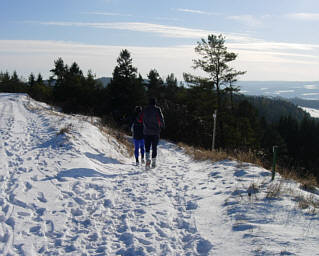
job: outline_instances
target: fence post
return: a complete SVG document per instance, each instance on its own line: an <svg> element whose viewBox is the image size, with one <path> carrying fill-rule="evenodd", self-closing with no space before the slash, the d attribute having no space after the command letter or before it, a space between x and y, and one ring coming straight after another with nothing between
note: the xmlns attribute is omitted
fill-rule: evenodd
<svg viewBox="0 0 319 256"><path fill-rule="evenodd" d="M217 110L215 110L213 114L213 122L214 120L213 125L213 130L212 145L212 150L213 152L215 148L215 144L216 128L216 122L217 114Z"/></svg>
<svg viewBox="0 0 319 256"><path fill-rule="evenodd" d="M271 180L273 181L275 177L275 172L277 157L277 152L278 146L273 146L273 158L272 173L272 178Z"/></svg>

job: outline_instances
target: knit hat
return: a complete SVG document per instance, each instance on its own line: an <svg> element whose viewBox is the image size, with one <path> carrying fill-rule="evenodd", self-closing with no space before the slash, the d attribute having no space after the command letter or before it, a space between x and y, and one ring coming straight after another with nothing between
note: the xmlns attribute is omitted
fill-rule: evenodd
<svg viewBox="0 0 319 256"><path fill-rule="evenodd" d="M138 113L142 112L142 107L140 106L136 106L135 108L135 112Z"/></svg>
<svg viewBox="0 0 319 256"><path fill-rule="evenodd" d="M150 98L149 100L149 104L152 105L156 105L156 98Z"/></svg>

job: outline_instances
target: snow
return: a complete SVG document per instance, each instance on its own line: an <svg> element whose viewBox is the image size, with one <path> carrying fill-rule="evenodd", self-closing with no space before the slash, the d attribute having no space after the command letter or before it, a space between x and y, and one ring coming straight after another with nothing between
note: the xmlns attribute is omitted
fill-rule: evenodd
<svg viewBox="0 0 319 256"><path fill-rule="evenodd" d="M311 117L318 118L319 118L319 110L317 109L305 107L298 106L306 112L309 113Z"/></svg>
<svg viewBox="0 0 319 256"><path fill-rule="evenodd" d="M133 166L133 158L124 153L126 149L111 135L100 130L90 118L62 114L42 103L36 102L24 94L11 94L1 93L0 101L0 255L198 255L319 255L319 214L313 206L299 207L301 201L307 199L317 205L319 198L318 191L308 192L302 189L299 184L276 175L275 181L270 181L271 175L269 171L251 164L228 160L213 163L209 161L195 161L176 145L162 140L159 146L158 166L146 172L143 166ZM62 128L66 128L67 132L59 134Z"/></svg>

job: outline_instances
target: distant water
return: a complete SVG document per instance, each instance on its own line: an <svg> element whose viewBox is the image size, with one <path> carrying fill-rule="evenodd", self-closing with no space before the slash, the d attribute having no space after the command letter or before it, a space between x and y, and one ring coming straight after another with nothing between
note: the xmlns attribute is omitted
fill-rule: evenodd
<svg viewBox="0 0 319 256"><path fill-rule="evenodd" d="M243 94L250 95L265 96L276 97L278 96L286 98L292 98L296 97L308 100L319 100L319 81L309 82L280 81L238 81L236 85L240 86L240 92Z"/></svg>

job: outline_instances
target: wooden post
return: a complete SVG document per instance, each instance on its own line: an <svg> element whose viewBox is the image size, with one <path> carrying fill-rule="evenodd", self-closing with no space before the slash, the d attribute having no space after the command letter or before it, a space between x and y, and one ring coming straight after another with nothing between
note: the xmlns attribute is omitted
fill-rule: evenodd
<svg viewBox="0 0 319 256"><path fill-rule="evenodd" d="M215 144L216 128L216 122L217 114L217 110L215 110L213 116L214 121L213 126L213 130L212 145L212 152L215 148Z"/></svg>
<svg viewBox="0 0 319 256"><path fill-rule="evenodd" d="M273 181L275 177L275 170L277 158L277 152L278 146L273 146L273 158L272 173L272 178L271 180Z"/></svg>

